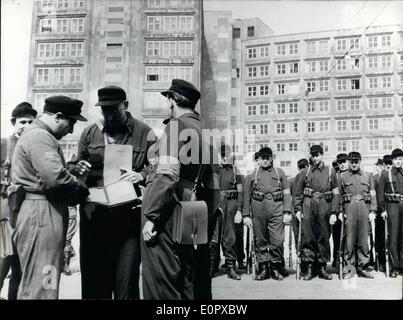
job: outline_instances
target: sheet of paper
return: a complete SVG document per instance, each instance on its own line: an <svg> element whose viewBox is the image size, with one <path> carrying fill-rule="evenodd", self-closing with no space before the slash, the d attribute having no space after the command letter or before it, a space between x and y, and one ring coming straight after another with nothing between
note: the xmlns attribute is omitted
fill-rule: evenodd
<svg viewBox="0 0 403 320"><path fill-rule="evenodd" d="M132 183L128 181L122 181L115 183L104 187L108 195L110 205L113 205L126 202L132 201L138 198L137 197L137 196Z"/></svg>
<svg viewBox="0 0 403 320"><path fill-rule="evenodd" d="M104 188L89 188L89 191L90 193L88 197L88 201L91 202L107 204L108 201L107 200Z"/></svg>
<svg viewBox="0 0 403 320"><path fill-rule="evenodd" d="M104 186L114 183L118 181L121 174L120 169L121 167L128 171L132 170L132 163L133 147L130 145L108 144L105 146L104 165L104 169L103 173L104 177Z"/></svg>

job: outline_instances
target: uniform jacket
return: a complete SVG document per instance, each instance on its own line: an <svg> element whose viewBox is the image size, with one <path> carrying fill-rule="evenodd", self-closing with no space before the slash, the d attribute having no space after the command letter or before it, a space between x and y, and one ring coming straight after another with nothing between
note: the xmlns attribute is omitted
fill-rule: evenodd
<svg viewBox="0 0 403 320"><path fill-rule="evenodd" d="M237 167L232 165L222 165L219 167L220 187L220 191L233 190L238 190L238 195L236 200L237 202L237 210L242 211L243 205L243 178L239 171ZM226 198L222 196L221 199L222 201ZM235 174L235 179L234 177Z"/></svg>
<svg viewBox="0 0 403 320"><path fill-rule="evenodd" d="M383 212L386 208L385 193L393 193L391 182L393 186L394 192L395 193L403 195L403 168L397 168L393 166L390 170L392 181L390 181L389 176L389 170L384 170L381 175L379 182L379 197L378 195L379 202L378 204L379 210Z"/></svg>

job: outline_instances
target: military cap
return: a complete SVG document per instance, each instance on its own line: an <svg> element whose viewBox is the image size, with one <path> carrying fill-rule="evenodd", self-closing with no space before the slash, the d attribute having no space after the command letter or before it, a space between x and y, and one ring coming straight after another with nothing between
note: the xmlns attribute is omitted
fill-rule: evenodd
<svg viewBox="0 0 403 320"><path fill-rule="evenodd" d="M125 91L121 88L116 86L108 86L98 90L98 103L94 104L97 106L116 106L121 103L121 102L126 101L126 95Z"/></svg>
<svg viewBox="0 0 403 320"><path fill-rule="evenodd" d="M258 154L259 152L259 157L270 156L274 155L273 154L272 149L268 147L263 147L259 150Z"/></svg>
<svg viewBox="0 0 403 320"><path fill-rule="evenodd" d="M83 104L82 100L73 99L69 97L65 96L52 96L45 99L44 111L52 113L56 113L61 112L64 116L81 121L86 121L88 120L81 115L81 108Z"/></svg>
<svg viewBox="0 0 403 320"><path fill-rule="evenodd" d="M392 159L391 155L384 155L383 157L383 161L385 165L392 165Z"/></svg>
<svg viewBox="0 0 403 320"><path fill-rule="evenodd" d="M37 113L38 112L34 109L33 108L31 104L27 102L22 102L15 107L12 112L12 118L20 117L28 114L33 116L36 117Z"/></svg>
<svg viewBox="0 0 403 320"><path fill-rule="evenodd" d="M383 159L378 158L376 163L374 164L377 165L383 165Z"/></svg>
<svg viewBox="0 0 403 320"><path fill-rule="evenodd" d="M347 160L348 156L346 153L341 153L339 154L338 154L336 158L337 162L344 161L342 160Z"/></svg>
<svg viewBox="0 0 403 320"><path fill-rule="evenodd" d="M298 159L297 164L298 168L300 168L304 166L308 166L309 164L308 160L304 158L299 160Z"/></svg>
<svg viewBox="0 0 403 320"><path fill-rule="evenodd" d="M361 154L358 152L352 151L354 152L350 152L348 155L348 160L352 160L356 159L361 160Z"/></svg>
<svg viewBox="0 0 403 320"><path fill-rule="evenodd" d="M397 148L393 150L391 156L392 160L393 159L397 157L403 157L403 150L399 148Z"/></svg>
<svg viewBox="0 0 403 320"><path fill-rule="evenodd" d="M255 152L254 155L254 160L257 160L259 157L259 152Z"/></svg>
<svg viewBox="0 0 403 320"><path fill-rule="evenodd" d="M166 91L161 92L161 94L167 97L168 97L169 93L175 92L183 96L188 99L191 103L193 108L194 107L195 107L201 95L199 91L191 83L181 79L173 79L170 88Z"/></svg>
<svg viewBox="0 0 403 320"><path fill-rule="evenodd" d="M310 150L310 154L313 154L311 155L315 154L320 153L318 154L323 154L323 149L321 145L315 145L311 146Z"/></svg>

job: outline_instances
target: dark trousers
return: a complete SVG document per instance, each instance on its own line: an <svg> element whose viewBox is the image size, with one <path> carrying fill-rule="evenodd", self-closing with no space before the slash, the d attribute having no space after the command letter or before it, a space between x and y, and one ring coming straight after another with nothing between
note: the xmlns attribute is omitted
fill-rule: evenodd
<svg viewBox="0 0 403 320"><path fill-rule="evenodd" d="M332 230L333 248L333 262L336 262L338 259L339 250L340 246L341 236L340 238L341 232L341 227L342 223L338 218L336 222L332 227L331 230ZM343 252L343 247L342 250Z"/></svg>
<svg viewBox="0 0 403 320"><path fill-rule="evenodd" d="M330 228L329 224L330 206L328 202L321 198L311 198L305 197L303 206L302 235L302 244L301 261L311 264L316 262L320 264L326 264L330 259L330 246L329 242Z"/></svg>
<svg viewBox="0 0 403 320"><path fill-rule="evenodd" d="M391 268L403 268L403 202L401 201L398 203L387 203L387 208L388 218L387 218L389 238L388 239L388 244L390 259L389 258Z"/></svg>
<svg viewBox="0 0 403 320"><path fill-rule="evenodd" d="M0 292L3 287L4 281L6 278L10 269L11 269L11 274L9 283L8 294L8 300L16 300L17 298L18 288L20 283L21 277L21 269L18 256L16 255L12 255L5 258L0 258Z"/></svg>
<svg viewBox="0 0 403 320"><path fill-rule="evenodd" d="M244 244L244 226L242 222L238 224L235 224L235 233L236 241L235 245L236 251L236 256L238 261L244 261L245 257Z"/></svg>
<svg viewBox="0 0 403 320"><path fill-rule="evenodd" d="M382 215L379 211L375 220L375 249L378 256L379 265L381 266L385 266L385 232L384 219L380 216Z"/></svg>
<svg viewBox="0 0 403 320"><path fill-rule="evenodd" d="M369 210L368 205L361 201L352 201L345 205L346 219L345 225L346 229L345 261L349 265L357 266L359 268L364 269L368 264L370 259L369 254L368 235L369 237L369 218L368 220Z"/></svg>
<svg viewBox="0 0 403 320"><path fill-rule="evenodd" d="M230 260L239 260L239 241L237 238L237 230L239 238L239 225L243 224L235 224L234 220L237 209L237 199L225 199L222 203L223 214L222 237L222 247L225 259ZM241 239L242 247L241 251L243 252L243 237ZM243 227L241 230L243 236L243 229Z"/></svg>
<svg viewBox="0 0 403 320"><path fill-rule="evenodd" d="M113 293L113 298L121 300L134 299L139 299L140 240L141 212L140 208L131 209L131 205L122 206L112 209L108 209L87 204L80 206L80 258L82 289L82 299L111 299ZM86 216L90 211L91 219Z"/></svg>
<svg viewBox="0 0 403 320"><path fill-rule="evenodd" d="M253 224L254 231L256 242L256 259L258 263L269 262L275 264L284 263L284 250L283 246L284 240L283 206L282 201L276 201L265 199L262 201L252 200Z"/></svg>

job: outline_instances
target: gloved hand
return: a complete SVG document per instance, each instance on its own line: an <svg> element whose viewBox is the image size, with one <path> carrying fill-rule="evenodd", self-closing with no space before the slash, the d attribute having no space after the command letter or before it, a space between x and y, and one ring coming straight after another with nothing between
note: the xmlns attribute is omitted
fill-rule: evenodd
<svg viewBox="0 0 403 320"><path fill-rule="evenodd" d="M329 221L330 225L334 225L337 221L337 217L336 214L332 213L329 219Z"/></svg>
<svg viewBox="0 0 403 320"><path fill-rule="evenodd" d="M287 225L290 224L291 220L292 222L292 217L290 212L284 212L283 221L283 223Z"/></svg>
<svg viewBox="0 0 403 320"><path fill-rule="evenodd" d="M296 216L296 217L300 222L302 220L303 216L301 211L297 211Z"/></svg>
<svg viewBox="0 0 403 320"><path fill-rule="evenodd" d="M383 211L381 214L381 216L383 219L387 219L388 215L386 211L387 210Z"/></svg>
<svg viewBox="0 0 403 320"><path fill-rule="evenodd" d="M235 215L234 219L234 223L237 224L241 223L242 221L242 215L241 211L238 210Z"/></svg>
<svg viewBox="0 0 403 320"><path fill-rule="evenodd" d="M376 217L376 215L374 211L371 211L369 215L369 220L370 222L374 222Z"/></svg>
<svg viewBox="0 0 403 320"><path fill-rule="evenodd" d="M244 225L245 225L250 228L254 227L253 226L252 221L250 217L244 217L243 220Z"/></svg>

